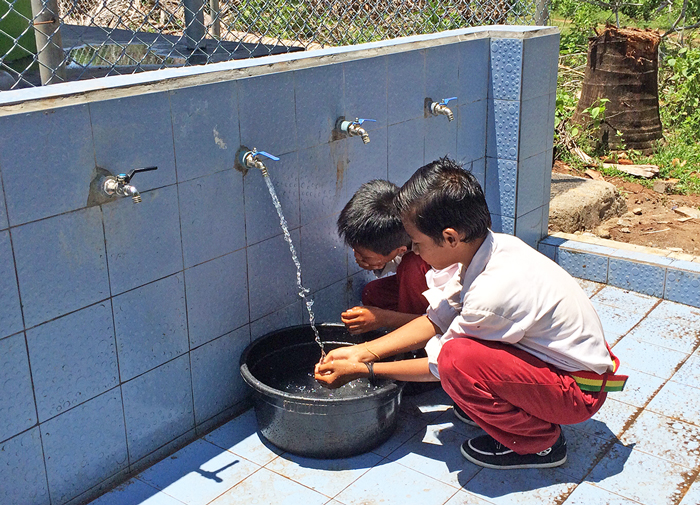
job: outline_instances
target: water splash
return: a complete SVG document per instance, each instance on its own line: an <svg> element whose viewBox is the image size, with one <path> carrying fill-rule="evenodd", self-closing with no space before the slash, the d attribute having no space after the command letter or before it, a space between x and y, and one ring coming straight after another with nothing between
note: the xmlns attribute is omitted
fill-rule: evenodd
<svg viewBox="0 0 700 505"><path fill-rule="evenodd" d="M315 317L312 308L314 301L309 295L310 289L303 287L301 279L301 265L298 259L289 231L287 222L283 214L280 202L269 175L264 171L263 176L267 186L274 205L276 209L285 240L288 244L291 253L292 259L296 267L296 276L297 286L299 290L298 295L303 299L309 315L309 321L315 336L315 340L321 350L321 359L325 358L326 355L323 343L320 338L320 336L315 324Z"/></svg>

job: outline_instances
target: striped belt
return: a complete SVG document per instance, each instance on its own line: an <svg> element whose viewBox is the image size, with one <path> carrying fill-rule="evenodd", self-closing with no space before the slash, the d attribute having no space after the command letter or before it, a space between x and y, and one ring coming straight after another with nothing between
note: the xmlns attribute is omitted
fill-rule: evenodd
<svg viewBox="0 0 700 505"><path fill-rule="evenodd" d="M615 392L622 391L625 387L628 376L624 375L616 375L615 372L619 369L620 361L612 352L608 346L609 352L614 364L613 373L598 374L591 372L583 371L571 372L569 373L582 391L597 392Z"/></svg>

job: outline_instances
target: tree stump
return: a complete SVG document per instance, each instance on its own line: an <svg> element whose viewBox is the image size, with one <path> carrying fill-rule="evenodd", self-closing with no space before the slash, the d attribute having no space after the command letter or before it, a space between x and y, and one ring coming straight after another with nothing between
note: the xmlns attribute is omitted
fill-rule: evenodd
<svg viewBox="0 0 700 505"><path fill-rule="evenodd" d="M572 121L588 126L592 120L584 111L602 97L611 101L606 103L604 119L600 126L600 141L609 148L622 148L639 150L647 154L653 151L657 141L663 138L663 131L659 113L658 88L658 47L661 37L656 31L607 26L601 35L590 37L587 63L581 95ZM616 135L618 131L622 134L621 139Z"/></svg>

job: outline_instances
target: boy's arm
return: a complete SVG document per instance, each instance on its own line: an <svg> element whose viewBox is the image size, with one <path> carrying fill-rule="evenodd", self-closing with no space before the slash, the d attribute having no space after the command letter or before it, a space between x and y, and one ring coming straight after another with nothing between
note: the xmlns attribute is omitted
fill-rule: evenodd
<svg viewBox="0 0 700 505"><path fill-rule="evenodd" d="M341 319L351 334L358 334L374 330L383 327L389 327L398 328L421 316L414 314L403 313L371 306L356 306L346 311L341 314Z"/></svg>
<svg viewBox="0 0 700 505"><path fill-rule="evenodd" d="M345 359L357 362L363 362L376 361L402 353L422 348L435 335L442 332L427 316L419 316L396 330L376 339L361 344L337 348L329 352L326 359Z"/></svg>
<svg viewBox="0 0 700 505"><path fill-rule="evenodd" d="M439 381L429 370L428 358L420 358L390 362L380 362L372 364L374 376L378 378L417 382ZM316 365L315 378L325 386L332 389L337 388L355 379L362 377L369 377L369 370L365 364L347 360L330 361L326 360L321 364Z"/></svg>

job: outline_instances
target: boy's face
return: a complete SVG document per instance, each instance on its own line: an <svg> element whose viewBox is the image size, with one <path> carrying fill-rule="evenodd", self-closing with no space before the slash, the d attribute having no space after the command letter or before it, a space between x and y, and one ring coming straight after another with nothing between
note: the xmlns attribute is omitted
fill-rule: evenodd
<svg viewBox="0 0 700 505"><path fill-rule="evenodd" d="M406 247L398 248L387 255L383 255L362 247L356 245L353 249L357 264L362 268L368 270L378 270L384 268L385 265L392 260L399 254L406 251Z"/></svg>
<svg viewBox="0 0 700 505"><path fill-rule="evenodd" d="M455 248L449 246L448 242L444 241L440 244L436 243L432 238L420 232L415 225L410 219L404 219L403 224L405 229L412 241L412 250L435 269L439 270L447 267L460 261Z"/></svg>

